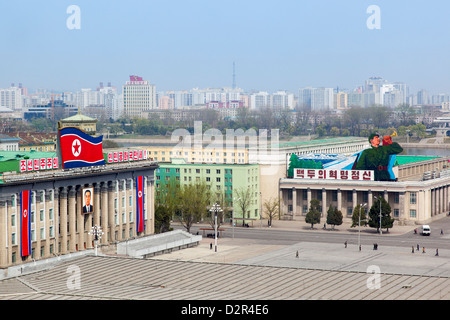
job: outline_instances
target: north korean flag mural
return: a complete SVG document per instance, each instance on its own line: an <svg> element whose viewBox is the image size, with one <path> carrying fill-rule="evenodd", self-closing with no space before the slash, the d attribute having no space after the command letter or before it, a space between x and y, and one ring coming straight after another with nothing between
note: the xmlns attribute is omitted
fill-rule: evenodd
<svg viewBox="0 0 450 320"><path fill-rule="evenodd" d="M21 191L21 250L21 256L27 256L31 254L31 221L30 217L31 201L31 190Z"/></svg>
<svg viewBox="0 0 450 320"><path fill-rule="evenodd" d="M93 137L78 129L73 127L68 127L59 130L60 147L61 151L62 164L64 169L70 168L92 166L105 165L102 147L102 142L103 136Z"/></svg>
<svg viewBox="0 0 450 320"><path fill-rule="evenodd" d="M137 203L136 209L137 207L137 222L136 227L137 232L141 232L145 229L145 225L144 221L145 217L144 204L145 203L144 198L144 178L143 176L139 176L137 177L136 178L136 189L137 195L136 199Z"/></svg>

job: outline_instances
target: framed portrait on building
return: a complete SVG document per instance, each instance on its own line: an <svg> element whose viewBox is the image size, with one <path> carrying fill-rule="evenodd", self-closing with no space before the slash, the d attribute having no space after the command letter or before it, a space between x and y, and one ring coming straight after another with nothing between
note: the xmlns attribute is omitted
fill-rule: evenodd
<svg viewBox="0 0 450 320"><path fill-rule="evenodd" d="M93 187L88 187L90 188L83 188L82 191L82 213L85 214L93 213L94 209L93 203L94 195Z"/></svg>

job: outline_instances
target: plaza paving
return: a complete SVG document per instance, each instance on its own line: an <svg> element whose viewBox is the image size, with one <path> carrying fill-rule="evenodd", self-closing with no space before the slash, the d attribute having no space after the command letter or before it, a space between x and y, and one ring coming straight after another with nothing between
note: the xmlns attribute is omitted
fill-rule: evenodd
<svg viewBox="0 0 450 320"><path fill-rule="evenodd" d="M327 300L450 300L450 251L442 249L436 257L434 249L411 252L411 248L382 246L377 250L365 246L360 252L354 242L348 245L304 242L286 245L277 245L255 240L224 238L219 239L217 252L209 245L214 241L209 238L203 238L196 247L184 249L146 259L131 258L117 255L97 256L87 255L59 263L48 269L0 281L0 299L26 300L67 299L93 300L97 299L150 300ZM397 228L397 233L393 232L388 236L410 231L412 227L405 227L403 231ZM78 282L72 282L76 274ZM73 270L78 270L74 275Z"/></svg>

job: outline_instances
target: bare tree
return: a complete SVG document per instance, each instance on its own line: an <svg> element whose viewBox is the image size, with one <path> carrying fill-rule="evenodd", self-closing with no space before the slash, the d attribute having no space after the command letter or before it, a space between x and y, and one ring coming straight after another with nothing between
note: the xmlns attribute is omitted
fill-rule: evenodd
<svg viewBox="0 0 450 320"><path fill-rule="evenodd" d="M264 207L264 211L266 214L268 218L268 225L271 226L273 218L278 214L279 216L279 198L274 199L270 198L270 199L265 201L263 205Z"/></svg>
<svg viewBox="0 0 450 320"><path fill-rule="evenodd" d="M240 188L236 190L236 199L238 206L240 209L242 213L243 222L243 226L245 226L245 217L247 213L248 215L248 219L250 214L248 211L251 201L251 195L250 188Z"/></svg>

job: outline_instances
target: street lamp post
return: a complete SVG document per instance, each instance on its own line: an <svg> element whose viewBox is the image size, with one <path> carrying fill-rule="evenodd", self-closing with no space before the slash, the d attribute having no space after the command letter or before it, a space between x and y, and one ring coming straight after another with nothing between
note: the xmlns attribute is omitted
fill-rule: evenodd
<svg viewBox="0 0 450 320"><path fill-rule="evenodd" d="M240 200L242 199L240 198L233 198L233 204L232 219L232 237L234 240L234 228L235 224L234 217L234 210L235 212L234 207L235 207L234 204L235 200L241 201Z"/></svg>
<svg viewBox="0 0 450 320"><path fill-rule="evenodd" d="M221 207L217 204L217 203L213 205L210 210L212 212L214 212L215 216L214 220L215 226L214 224L215 234L215 252L217 252L217 216L218 212L222 211Z"/></svg>
<svg viewBox="0 0 450 320"><path fill-rule="evenodd" d="M366 207L367 204L365 203L363 204L361 204L359 210L359 215L358 232L358 248L360 248L360 232L361 216L361 209L365 207Z"/></svg>
<svg viewBox="0 0 450 320"><path fill-rule="evenodd" d="M382 233L381 227L382 225L381 221L382 219L382 209L381 211L382 198L383 197L379 196L375 198L378 199L380 202L379 220L379 232L381 236Z"/></svg>
<svg viewBox="0 0 450 320"><path fill-rule="evenodd" d="M94 237L95 255L96 257L97 255L97 245L98 241L104 233L103 233L101 228L96 225L92 227L90 233L89 231L89 235L93 235Z"/></svg>

